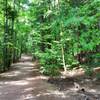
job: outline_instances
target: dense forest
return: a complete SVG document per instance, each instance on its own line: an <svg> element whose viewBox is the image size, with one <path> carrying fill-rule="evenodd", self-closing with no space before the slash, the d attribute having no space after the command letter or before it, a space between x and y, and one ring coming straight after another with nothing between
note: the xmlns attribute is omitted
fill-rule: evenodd
<svg viewBox="0 0 100 100"><path fill-rule="evenodd" d="M31 54L32 54L33 58L33 60L38 60L40 64L40 72L45 74L46 75L57 75L59 74L59 70L63 70L65 72L68 70L82 68L89 74L91 73L92 69L96 67L100 67L100 0L0 0L0 71L3 72L9 70L11 64L17 62L20 58L22 53Z"/></svg>

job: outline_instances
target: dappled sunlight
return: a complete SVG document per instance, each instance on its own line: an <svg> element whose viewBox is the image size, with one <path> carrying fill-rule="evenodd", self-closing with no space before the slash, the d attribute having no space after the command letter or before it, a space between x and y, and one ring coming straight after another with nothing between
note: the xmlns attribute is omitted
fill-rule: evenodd
<svg viewBox="0 0 100 100"><path fill-rule="evenodd" d="M2 84L7 85L5 84L10 85L19 85L24 86L29 84L29 82L24 80L19 80L21 81L12 81L0 82L1 86Z"/></svg>
<svg viewBox="0 0 100 100"><path fill-rule="evenodd" d="M67 97L65 93L64 92L56 91L50 91L46 93L42 93L35 95L38 97L43 96L45 96L50 95L48 96L52 95L57 97L66 98Z"/></svg>
<svg viewBox="0 0 100 100"><path fill-rule="evenodd" d="M9 81L13 79L13 80L17 81L15 80L21 80L25 78L24 76L28 75L26 76L29 77L31 76L29 75L33 75L33 77L35 73L35 75L39 74L37 72L40 70L36 68L34 68L34 67L36 63L28 62L22 63L24 62L19 62L21 63L12 64L12 68L13 67L11 71L0 74L0 80L9 80ZM35 77L34 79L30 78L30 79L27 80L35 80ZM29 59L29 57L24 58L27 59ZM36 78L37 80L37 77ZM39 78L38 77L38 79L39 79Z"/></svg>
<svg viewBox="0 0 100 100"><path fill-rule="evenodd" d="M21 100L37 100L35 99L36 97L32 95L34 94L26 94L28 95L23 95L18 99Z"/></svg>
<svg viewBox="0 0 100 100"><path fill-rule="evenodd" d="M98 92L94 89L90 89L89 92L93 92L96 93Z"/></svg>
<svg viewBox="0 0 100 100"><path fill-rule="evenodd" d="M36 88L31 87L29 88L24 89L23 93L31 91L35 89Z"/></svg>
<svg viewBox="0 0 100 100"><path fill-rule="evenodd" d="M0 76L5 77L12 77L13 75L13 77L18 75L22 73L19 71L12 71L10 72L4 73L0 75Z"/></svg>
<svg viewBox="0 0 100 100"><path fill-rule="evenodd" d="M23 53L20 60L23 61L32 61L32 56L28 56L24 54Z"/></svg>
<svg viewBox="0 0 100 100"><path fill-rule="evenodd" d="M22 66L27 67L33 67L35 65L33 61L33 63L27 62L23 62L25 63L21 62L19 63L12 66L20 67L20 66L24 67Z"/></svg>
<svg viewBox="0 0 100 100"><path fill-rule="evenodd" d="M34 61L33 63L31 62L24 62L22 63L19 64L22 65L34 66Z"/></svg>
<svg viewBox="0 0 100 100"><path fill-rule="evenodd" d="M24 79L29 81L33 80L37 80L44 79L49 79L47 77L43 76L38 76L34 77L29 77Z"/></svg>
<svg viewBox="0 0 100 100"><path fill-rule="evenodd" d="M32 71L33 67L28 67L28 65L25 65L24 69L23 67L19 68L22 69L26 70L31 69ZM27 67L26 68L26 66L27 66Z"/></svg>
<svg viewBox="0 0 100 100"><path fill-rule="evenodd" d="M23 53L21 58L24 62L24 60L30 60L31 59L32 61L32 57L30 56L28 56L24 54Z"/></svg>
<svg viewBox="0 0 100 100"><path fill-rule="evenodd" d="M9 82L9 84L14 85L19 85L24 86L29 84L29 82L23 80L19 81Z"/></svg>
<svg viewBox="0 0 100 100"><path fill-rule="evenodd" d="M84 70L81 68L79 69L69 70L65 72L61 72L61 73L63 76L64 78L64 76L67 77L73 77L82 76L84 74Z"/></svg>
<svg viewBox="0 0 100 100"><path fill-rule="evenodd" d="M75 87L74 86L73 82L76 80L71 77L72 78L54 78L50 78L46 76L44 76L40 74L38 66L37 67L36 63L31 62L27 61L18 63L12 65L13 69L11 71L0 74L0 100L8 100L8 98L14 98L13 100L72 100L69 98L74 98L79 95ZM100 92L96 89L93 89L91 81L88 79L83 80L88 83L89 82L90 87L86 87L86 91L96 94ZM74 72L69 74L72 76L76 73ZM1 99L1 97L6 98L7 98L7 99ZM82 84L84 84L84 82L79 82ZM24 58L28 60L28 57ZM61 90L62 89L64 90ZM10 100L12 99L9 99Z"/></svg>
<svg viewBox="0 0 100 100"><path fill-rule="evenodd" d="M85 88L84 86L85 91L87 91L91 93L97 93L99 92L95 89L92 89L88 87L89 88ZM70 87L69 90L70 91L74 92L78 92L80 90L74 87Z"/></svg>
<svg viewBox="0 0 100 100"><path fill-rule="evenodd" d="M100 0L0 0L0 100L100 100Z"/></svg>
<svg viewBox="0 0 100 100"><path fill-rule="evenodd" d="M41 76L37 76L35 77L31 77L24 79L29 81L32 80L39 80L43 78Z"/></svg>

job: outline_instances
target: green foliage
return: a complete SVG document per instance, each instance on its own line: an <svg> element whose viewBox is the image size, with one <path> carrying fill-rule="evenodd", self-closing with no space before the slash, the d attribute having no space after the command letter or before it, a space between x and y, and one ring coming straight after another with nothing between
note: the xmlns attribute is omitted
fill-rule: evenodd
<svg viewBox="0 0 100 100"><path fill-rule="evenodd" d="M34 20L32 20L32 18L29 19L35 23L32 23L36 32L36 34L34 34L33 39L35 46L36 47L35 50L33 48L33 52L35 51L36 56L39 55L38 57L40 60L42 72L51 73L52 75L54 69L59 69L65 62L66 67L70 69L75 68L73 67L78 67L81 61L75 57L79 54L82 56L81 52L92 52L90 51L96 52L96 46L99 45L100 45L100 28L99 24L100 10L100 1L95 0L84 2L86 1L76 1L77 3L76 5L74 1L71 2L69 1L62 0L58 2L53 2L41 1L43 0L37 2L33 2L34 7L31 8L31 11L33 8L34 13L29 13L34 16ZM62 53L61 49L65 50ZM88 69L85 70L90 73L88 70ZM63 59L61 58L64 57ZM38 7L38 11L37 9ZM42 49L41 47L42 45ZM50 70L51 68L51 72Z"/></svg>
<svg viewBox="0 0 100 100"><path fill-rule="evenodd" d="M33 54L33 58L39 60L41 65L41 72L48 75L55 75L59 74L59 70L62 69L66 70L67 69L72 69L81 65L79 64L84 64L94 62L98 63L100 61L98 60L100 55L96 53L98 53L100 49L100 0L68 0L32 0L30 3L29 0L22 0L18 1L8 0L8 2L4 1L3 4L0 0L0 32L0 61L3 62L4 66L5 66L19 59L22 53L28 53L28 52ZM86 67L87 73L89 72L90 74L89 68ZM3 50L1 50L2 47Z"/></svg>
<svg viewBox="0 0 100 100"><path fill-rule="evenodd" d="M26 34L23 32L30 32L27 30L30 30L27 24L26 26L23 21L22 23L21 20L21 15L22 11L20 12L19 13L20 5L19 3L23 2L21 0L21 2L14 0L6 0L4 1L0 1L0 72L3 71L5 71L9 69L11 64L14 62L15 62L19 59L22 52L22 45L24 45L23 42L24 42L24 38L23 38ZM19 14L20 16L20 17L18 16ZM22 34L23 33L25 34Z"/></svg>
<svg viewBox="0 0 100 100"><path fill-rule="evenodd" d="M45 53L41 53L39 59L40 57L41 68L41 72L47 75L51 75L55 76L59 74L59 65L60 67L59 62L61 60L57 58L59 58L56 51L55 52L51 50L46 50L46 52Z"/></svg>

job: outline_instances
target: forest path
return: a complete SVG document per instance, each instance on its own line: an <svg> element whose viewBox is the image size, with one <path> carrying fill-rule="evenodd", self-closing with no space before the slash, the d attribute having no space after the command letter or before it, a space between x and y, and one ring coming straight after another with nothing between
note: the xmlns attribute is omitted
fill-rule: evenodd
<svg viewBox="0 0 100 100"><path fill-rule="evenodd" d="M0 74L0 100L86 100L84 95L83 94L79 94L76 92L72 92L74 91L73 86L73 80L67 80L61 81L63 80L58 81L54 81L56 85L60 83L61 88L63 87L63 83L65 83L65 89L67 86L67 91L59 91L59 90L54 84L50 84L53 83L46 80L49 78L42 75L39 73L39 69L37 63L38 62L32 62L32 57L26 55L22 55L22 59L21 57L20 62L13 64L11 70L7 72ZM92 100L100 100L100 98L98 99L89 99Z"/></svg>
<svg viewBox="0 0 100 100"><path fill-rule="evenodd" d="M58 97L54 94L58 94L57 93L53 93L55 89L53 86L46 81L45 80L46 77L40 75L39 70L39 68L37 68L37 64L36 62L32 62L32 57L26 55L22 55L22 58L21 56L20 62L13 64L11 70L7 72L0 74L0 100L65 100L60 98L62 97L58 96Z"/></svg>

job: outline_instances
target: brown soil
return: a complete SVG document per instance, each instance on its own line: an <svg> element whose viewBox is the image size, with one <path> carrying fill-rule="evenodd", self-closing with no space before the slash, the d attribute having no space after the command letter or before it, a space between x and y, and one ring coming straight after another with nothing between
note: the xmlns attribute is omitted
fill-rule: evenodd
<svg viewBox="0 0 100 100"><path fill-rule="evenodd" d="M39 73L39 69L37 63L38 62L32 62L31 59L33 59L29 56L23 55L20 61L20 62L13 64L11 70L8 72L7 72L0 74L0 100L100 100L100 81L95 78L89 78L85 77L79 78L71 78L73 77L67 78L51 78L44 76ZM75 83L80 85L80 87L76 88L78 87L74 86L74 82ZM83 89L85 90L82 90Z"/></svg>

